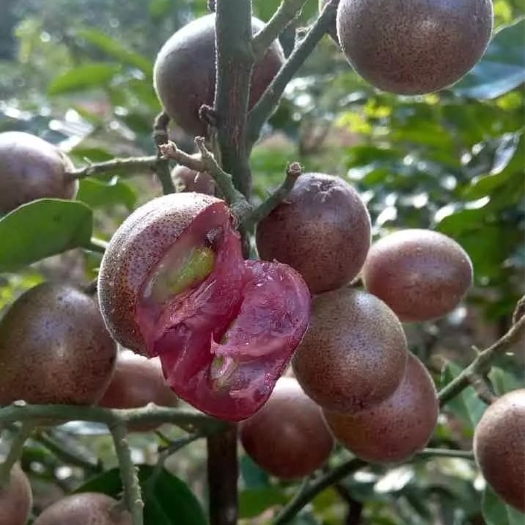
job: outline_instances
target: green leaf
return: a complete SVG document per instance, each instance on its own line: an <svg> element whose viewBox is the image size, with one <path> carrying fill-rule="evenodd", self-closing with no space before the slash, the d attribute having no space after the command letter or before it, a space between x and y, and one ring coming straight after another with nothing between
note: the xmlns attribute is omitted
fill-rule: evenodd
<svg viewBox="0 0 525 525"><path fill-rule="evenodd" d="M183 481L169 472L165 469L161 470L152 483L152 475L155 467L141 464L138 468L138 475L144 502L144 525L207 525L207 520L201 505L197 498ZM122 487L119 468L114 468L88 481L74 492L101 492L116 498L120 498Z"/></svg>
<svg viewBox="0 0 525 525"><path fill-rule="evenodd" d="M492 368L488 375L491 382L494 388L495 394L499 396L516 389L522 388L522 383L515 376L499 367L492 367Z"/></svg>
<svg viewBox="0 0 525 525"><path fill-rule="evenodd" d="M76 32L77 36L83 39L87 42L103 52L109 57L113 58L119 63L130 65L139 69L149 77L152 75L153 65L149 59L135 52L130 51L128 47L99 31L87 28L83 28Z"/></svg>
<svg viewBox="0 0 525 525"><path fill-rule="evenodd" d="M266 487L268 488L254 489L248 489L241 492L239 496L239 515L241 519L251 518L259 515L272 506L286 503L289 500L279 487Z"/></svg>
<svg viewBox="0 0 525 525"><path fill-rule="evenodd" d="M525 520L525 516L517 510L507 505L495 494L491 488L487 485L484 491L482 501L482 512L486 525L523 525Z"/></svg>
<svg viewBox="0 0 525 525"><path fill-rule="evenodd" d="M265 488L270 486L269 478L268 474L261 470L253 461L249 456L245 455L240 458L240 470L242 478L247 489L254 489Z"/></svg>
<svg viewBox="0 0 525 525"><path fill-rule="evenodd" d="M106 85L121 71L121 66L117 64L91 62L84 64L59 75L52 80L48 87L48 95L54 95L82 91L90 88L99 87Z"/></svg>
<svg viewBox="0 0 525 525"><path fill-rule="evenodd" d="M448 402L446 406L459 417L466 425L472 431L480 420L487 406L478 397L471 386L460 393L460 394ZM445 365L441 374L440 383L441 389L458 376L464 370L460 366L449 360Z"/></svg>
<svg viewBox="0 0 525 525"><path fill-rule="evenodd" d="M521 18L512 24L503 27L496 33L482 58L466 76L452 87L452 91L459 95L471 97L483 100L496 98L512 90L525 83L525 62L523 50L523 36L525 29L525 18Z"/></svg>
<svg viewBox="0 0 525 525"><path fill-rule="evenodd" d="M7 272L14 271L48 257L59 254L71 249L89 245L91 236L93 217L91 208L82 203L73 201L57 199L40 199L19 207L0 219L0 272Z"/></svg>
<svg viewBox="0 0 525 525"><path fill-rule="evenodd" d="M135 190L127 183L115 177L108 182L104 182L93 178L88 178L81 180L77 196L77 200L84 202L93 208L98 207L109 207L117 205L124 205L128 211L133 211L137 198Z"/></svg>

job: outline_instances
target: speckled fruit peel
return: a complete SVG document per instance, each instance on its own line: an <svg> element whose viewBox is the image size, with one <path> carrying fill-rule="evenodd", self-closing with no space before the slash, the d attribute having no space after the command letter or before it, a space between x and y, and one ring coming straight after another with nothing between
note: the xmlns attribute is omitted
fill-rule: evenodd
<svg viewBox="0 0 525 525"><path fill-rule="evenodd" d="M154 199L130 215L114 235L104 256L99 276L99 295L102 312L110 331L120 343L143 355L160 358L165 379L176 394L199 410L218 418L235 421L247 418L264 404L289 362L307 327L310 307L310 293L301 276L286 264L243 260L239 233L234 228L229 210L223 201L214 197L195 193L178 193Z"/></svg>

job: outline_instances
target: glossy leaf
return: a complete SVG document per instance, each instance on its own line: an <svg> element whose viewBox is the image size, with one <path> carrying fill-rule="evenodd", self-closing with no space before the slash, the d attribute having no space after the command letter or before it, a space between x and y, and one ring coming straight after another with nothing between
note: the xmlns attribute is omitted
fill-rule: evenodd
<svg viewBox="0 0 525 525"><path fill-rule="evenodd" d="M62 253L71 249L89 245L92 232L93 213L91 209L83 203L73 201L56 199L40 199L19 207L3 217L0 221L0 272L15 271L45 258Z"/></svg>
<svg viewBox="0 0 525 525"><path fill-rule="evenodd" d="M475 67L459 82L453 87L453 91L457 94L484 100L496 98L516 88L525 83L525 55L523 51L523 36L525 29L525 18L521 18L512 24L502 27L494 36L485 54Z"/></svg>
<svg viewBox="0 0 525 525"><path fill-rule="evenodd" d="M259 515L269 508L276 505L281 505L287 502L289 498L284 493L279 487L268 487L264 488L243 490L239 495L239 517L243 519L255 517Z"/></svg>
<svg viewBox="0 0 525 525"><path fill-rule="evenodd" d="M521 513L517 510L505 504L492 490L488 485L484 490L482 502L482 512L486 525L522 525L525 521L525 515Z"/></svg>
<svg viewBox="0 0 525 525"><path fill-rule="evenodd" d="M91 62L84 64L59 75L52 80L48 87L48 95L54 95L82 91L92 88L101 87L109 83L121 70L121 66L117 64Z"/></svg>
<svg viewBox="0 0 525 525"><path fill-rule="evenodd" d="M243 455L240 459L240 470L242 479L247 489L256 489L265 488L270 486L269 478L268 474L261 470L253 461L249 456Z"/></svg>
<svg viewBox="0 0 525 525"><path fill-rule="evenodd" d="M83 179L80 183L79 190L77 196L77 200L84 202L93 208L100 207L108 207L118 205L124 205L130 212L134 208L137 198L135 190L127 183L115 177L108 182L105 182L90 178Z"/></svg>

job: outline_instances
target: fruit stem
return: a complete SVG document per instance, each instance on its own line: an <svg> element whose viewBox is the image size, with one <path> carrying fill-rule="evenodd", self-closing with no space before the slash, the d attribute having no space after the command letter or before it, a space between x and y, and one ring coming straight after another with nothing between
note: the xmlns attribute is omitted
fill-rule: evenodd
<svg viewBox="0 0 525 525"><path fill-rule="evenodd" d="M281 4L267 23L253 38L252 43L253 52L256 60L262 59L272 43L289 24L299 16L303 7L307 0L282 0Z"/></svg>
<svg viewBox="0 0 525 525"><path fill-rule="evenodd" d="M0 488L9 485L11 469L20 458L22 454L24 445L34 429L34 424L29 421L25 421L15 433L12 439L10 448L7 456L3 463L0 466Z"/></svg>
<svg viewBox="0 0 525 525"><path fill-rule="evenodd" d="M141 489L137 474L138 470L133 461L129 444L127 438L127 431L124 423L120 422L109 426L112 435L117 456L119 462L120 472L124 490L124 497L127 508L131 515L132 525L144 525L143 512L144 504L142 498Z"/></svg>
<svg viewBox="0 0 525 525"><path fill-rule="evenodd" d="M289 82L308 57L314 50L321 39L333 23L336 15L337 5L339 0L331 0L324 8L320 15L300 44L296 46L294 50L288 58L256 104L251 110L248 115L247 130L248 139L250 142L250 148L258 140L262 127L270 116L277 108L281 97Z"/></svg>
<svg viewBox="0 0 525 525"><path fill-rule="evenodd" d="M227 431L211 436L207 438L207 467L209 494L209 507L210 525L236 525L238 517L238 493L237 489L238 471L237 444L237 426L233 423Z"/></svg>
<svg viewBox="0 0 525 525"><path fill-rule="evenodd" d="M441 407L449 401L461 393L464 389L478 381L478 378L489 372L495 359L499 355L507 350L519 341L525 334L525 315L516 323L498 340L492 345L479 353L471 364L441 390L438 395Z"/></svg>
<svg viewBox="0 0 525 525"><path fill-rule="evenodd" d="M167 159L163 158L160 146L169 142L169 137L168 128L170 120L169 116L165 112L161 112L155 119L153 129L153 139L157 149L157 159L153 168L161 184L163 193L165 195L175 193L175 186L171 176L169 162Z"/></svg>
<svg viewBox="0 0 525 525"><path fill-rule="evenodd" d="M298 178L302 173L302 166L297 162L288 163L286 170L286 175L284 180L278 188L264 201L257 207L252 212L245 220L243 224L247 229L251 229L259 222L271 213L280 203L284 201L294 186Z"/></svg>

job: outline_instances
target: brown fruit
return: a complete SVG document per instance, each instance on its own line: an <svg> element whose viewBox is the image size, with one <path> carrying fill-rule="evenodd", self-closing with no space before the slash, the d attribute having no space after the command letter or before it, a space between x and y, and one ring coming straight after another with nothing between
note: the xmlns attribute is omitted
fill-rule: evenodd
<svg viewBox="0 0 525 525"><path fill-rule="evenodd" d="M145 340L138 322L137 306L144 292L142 288L144 284L159 266L175 243L187 246L204 240L203 227L219 227L219 224L203 224L204 214L212 213L217 220L229 213L223 202L216 197L193 193L176 193L151 200L133 212L121 225L112 238L101 263L98 280L98 291L100 306L108 328L114 337L122 346L142 355L147 355Z"/></svg>
<svg viewBox="0 0 525 525"><path fill-rule="evenodd" d="M258 224L256 232L256 244L260 257L265 260L275 260L290 265L302 275L312 293L316 294L339 288L353 279L359 272L365 260L371 241L371 228L370 217L366 207L356 190L341 178L319 173L307 173L300 176L286 200L278 206L264 219Z"/></svg>
<svg viewBox="0 0 525 525"><path fill-rule="evenodd" d="M280 377L270 397L264 406L250 418L239 423L240 440L246 452L261 469L281 479L294 479L306 476L322 466L329 456L333 447L333 440L323 420L320 408L305 394L297 381L290 377Z"/></svg>
<svg viewBox="0 0 525 525"><path fill-rule="evenodd" d="M25 525L29 517L33 499L31 487L26 475L20 467L19 464L15 464L11 471L9 485L0 489L0 525Z"/></svg>
<svg viewBox="0 0 525 525"><path fill-rule="evenodd" d="M177 191L182 192L195 192L210 195L215 195L216 185L212 177L206 172L198 172L182 165L178 165L173 168L171 175Z"/></svg>
<svg viewBox="0 0 525 525"><path fill-rule="evenodd" d="M194 20L177 31L163 46L159 52L154 65L154 87L160 101L168 115L187 133L194 136L206 136L206 125L199 117L199 109L204 104L212 107L215 93L215 14L210 14ZM276 39L264 57L255 64L252 75L249 102L249 108L253 107L279 70L284 60L284 56L280 45ZM252 17L252 30L254 34L263 27L265 23Z"/></svg>
<svg viewBox="0 0 525 525"><path fill-rule="evenodd" d="M472 284L473 276L472 264L468 255L458 243L441 233L422 229L407 229L390 234L373 244L368 254L362 273L365 286L368 291L383 300L396 314L402 322L419 321L434 319L445 315L453 310L463 298Z"/></svg>
<svg viewBox="0 0 525 525"><path fill-rule="evenodd" d="M372 85L382 90L398 94L411 95L423 94L437 91L453 84L466 74L483 55L490 39L493 25L493 10L491 0L396 0L339 0L336 22L339 41L347 60L357 73Z"/></svg>
<svg viewBox="0 0 525 525"><path fill-rule="evenodd" d="M9 131L0 133L0 214L9 212L21 205L40 198L52 198L73 199L77 192L79 183L66 175L66 171L73 169L73 165L69 158L54 145L36 136L23 132Z"/></svg>
<svg viewBox="0 0 525 525"><path fill-rule="evenodd" d="M33 404L68 404L89 405L97 402L107 387L113 373L116 354L116 345L106 328L96 301L82 292L70 285L45 282L25 292L11 305L0 323L0 405L6 405L20 399Z"/></svg>
<svg viewBox="0 0 525 525"><path fill-rule="evenodd" d="M338 40L336 23L334 18L333 24L330 24L330 26L328 30L328 33L333 40L338 44ZM320 13L321 13L324 8L331 0L318 0L318 9Z"/></svg>
<svg viewBox="0 0 525 525"><path fill-rule="evenodd" d="M439 412L439 405L436 391L432 378L422 363L414 355L409 354L405 376L394 393L383 402L369 409L353 414L324 411L324 416L331 432L340 443L361 459L376 463L394 463L408 459L426 446L436 426Z"/></svg>
<svg viewBox="0 0 525 525"><path fill-rule="evenodd" d="M56 502L42 512L39 517L35 520L33 525L132 525L131 517L129 513L116 506L118 502L105 494L85 492L68 496Z"/></svg>
<svg viewBox="0 0 525 525"><path fill-rule="evenodd" d="M473 448L476 461L486 481L497 495L506 503L525 513L525 389L517 389L502 396L486 409L474 432Z"/></svg>
<svg viewBox="0 0 525 525"><path fill-rule="evenodd" d="M150 403L154 403L158 406L175 407L178 403L178 399L166 383L163 376L161 365L158 358L148 359L128 351L121 351L117 357L115 371L110 384L98 404L102 407L120 409L136 408L143 407ZM153 430L160 425L139 425L131 426L130 430L138 432L147 432Z"/></svg>
<svg viewBox="0 0 525 525"><path fill-rule="evenodd" d="M349 288L343 288L313 297L310 325L292 360L294 374L307 395L323 408L338 411L355 412L374 406L391 396L399 385L405 373L408 355L406 338L401 325L394 313L381 301L372 295L362 291Z"/></svg>

